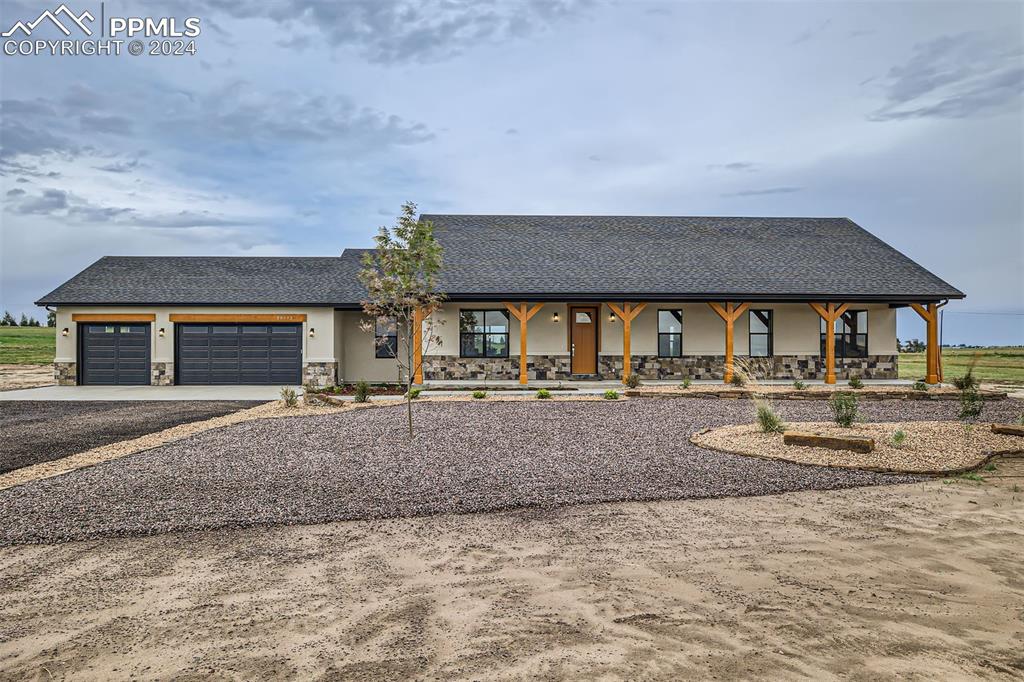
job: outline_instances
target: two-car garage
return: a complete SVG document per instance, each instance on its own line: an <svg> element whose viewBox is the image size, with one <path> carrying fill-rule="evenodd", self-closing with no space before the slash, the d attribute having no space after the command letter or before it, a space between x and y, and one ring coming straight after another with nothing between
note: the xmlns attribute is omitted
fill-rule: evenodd
<svg viewBox="0 0 1024 682"><path fill-rule="evenodd" d="M302 323L204 321L173 323L174 345L174 383L182 385L296 385L301 383L303 348ZM138 320L115 320L90 319L78 323L79 359L78 383L85 385L147 385L151 383L151 357L153 322ZM158 337L163 338L165 330L160 328ZM281 315L274 318L299 317Z"/></svg>
<svg viewBox="0 0 1024 682"><path fill-rule="evenodd" d="M270 384L293 385L301 383L302 357L302 330L300 324L236 324L224 323L196 324L176 324L175 355L176 384L185 385L266 385Z"/></svg>

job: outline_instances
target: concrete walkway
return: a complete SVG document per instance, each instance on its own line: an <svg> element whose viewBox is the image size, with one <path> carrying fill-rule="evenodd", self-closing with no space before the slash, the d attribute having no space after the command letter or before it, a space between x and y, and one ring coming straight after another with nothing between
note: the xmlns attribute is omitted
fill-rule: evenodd
<svg viewBox="0 0 1024 682"><path fill-rule="evenodd" d="M281 386L232 386L49 386L0 392L0 401L182 401L225 400L268 401L280 398ZM301 394L301 387L295 386L296 391Z"/></svg>
<svg viewBox="0 0 1024 682"><path fill-rule="evenodd" d="M186 401L209 400L252 400L267 401L279 399L282 386L227 386L49 386L0 392L0 401L36 400L41 401L142 401L179 400ZM533 394L540 388L547 388L554 394L577 395L602 394L606 389L626 390L621 381L534 381L524 388L516 381L428 381L421 387L424 395L445 396L468 396L466 388L495 389L493 395ZM888 385L909 385L913 382L903 380L864 380L865 386ZM643 381L644 386L676 387L679 381ZM698 380L693 385L721 385L721 380ZM760 381L761 384L788 385L793 382L787 381ZM389 396L377 395L372 400L399 399L403 396ZM806 380L807 385L823 384L821 380ZM301 395L302 387L293 386L297 393ZM351 396L337 396L342 399L351 399Z"/></svg>

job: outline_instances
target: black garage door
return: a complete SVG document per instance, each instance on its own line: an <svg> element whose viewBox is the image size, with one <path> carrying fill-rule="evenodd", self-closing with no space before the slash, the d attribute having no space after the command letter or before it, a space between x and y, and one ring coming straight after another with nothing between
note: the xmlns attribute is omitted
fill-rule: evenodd
<svg viewBox="0 0 1024 682"><path fill-rule="evenodd" d="M150 385L150 324L112 323L82 323L79 328L81 368L80 382L85 385Z"/></svg>
<svg viewBox="0 0 1024 682"><path fill-rule="evenodd" d="M233 384L266 385L272 384L295 385L301 383L302 345L300 324L176 324L176 383L183 385Z"/></svg>

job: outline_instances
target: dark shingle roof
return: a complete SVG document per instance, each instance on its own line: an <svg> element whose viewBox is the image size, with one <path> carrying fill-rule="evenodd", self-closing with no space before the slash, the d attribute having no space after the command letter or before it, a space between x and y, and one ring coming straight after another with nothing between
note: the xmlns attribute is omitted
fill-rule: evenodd
<svg viewBox="0 0 1024 682"><path fill-rule="evenodd" d="M767 300L806 299L909 301L961 298L965 295L846 218L785 218L423 215L435 224L435 233L445 251L441 288L454 299L505 296L548 298L626 297L677 298L723 297ZM356 276L364 249L348 249L339 257L105 257L39 300L40 305L82 304L311 305L353 306L366 295Z"/></svg>
<svg viewBox="0 0 1024 682"><path fill-rule="evenodd" d="M423 215L435 224L435 235L445 250L444 290L454 295L500 293L703 295L745 294L755 298L767 296L912 299L961 298L962 293L846 218L789 218L455 215Z"/></svg>
<svg viewBox="0 0 1024 682"><path fill-rule="evenodd" d="M109 256L100 259L70 280L40 299L39 305L84 304L226 304L331 305L344 302L357 302L365 296L365 290L356 279L363 250L349 249L340 257L136 257Z"/></svg>

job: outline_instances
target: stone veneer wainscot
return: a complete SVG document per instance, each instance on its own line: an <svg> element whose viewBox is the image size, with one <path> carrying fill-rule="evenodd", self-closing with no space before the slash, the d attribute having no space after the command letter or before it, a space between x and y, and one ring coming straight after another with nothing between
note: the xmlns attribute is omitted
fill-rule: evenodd
<svg viewBox="0 0 1024 682"><path fill-rule="evenodd" d="M452 380L501 381L519 379L519 358L463 358L452 355L430 355L423 358L424 379L430 381ZM696 355L677 358L664 358L653 355L633 355L632 368L642 379L657 380L672 380L687 377L697 380L721 380L724 375L724 355ZM837 378L846 379L855 376L866 379L896 379L898 374L898 357L894 355L873 355L866 358L837 358ZM760 359L760 363L771 363L770 375L764 378L785 380L806 379L825 379L823 359L816 355L791 355ZM571 378L570 359L568 355L528 355L528 380L567 380ZM622 375L623 355L600 354L598 360L599 377L616 378Z"/></svg>
<svg viewBox="0 0 1024 682"><path fill-rule="evenodd" d="M61 386L72 386L77 385L77 362L54 362L54 374L57 384Z"/></svg>
<svg viewBox="0 0 1024 682"><path fill-rule="evenodd" d="M303 384L309 384L318 388L322 388L335 385L337 373L337 362L309 362L303 364Z"/></svg>

